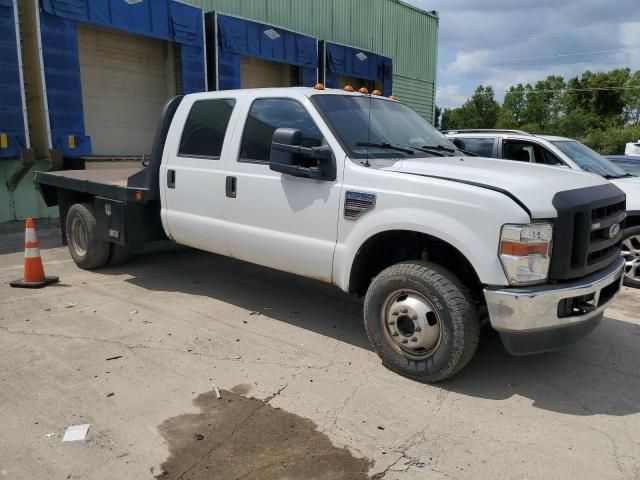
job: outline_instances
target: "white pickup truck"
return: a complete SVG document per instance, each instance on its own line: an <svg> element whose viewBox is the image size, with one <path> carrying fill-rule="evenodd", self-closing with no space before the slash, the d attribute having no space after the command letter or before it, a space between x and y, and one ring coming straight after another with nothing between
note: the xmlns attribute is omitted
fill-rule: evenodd
<svg viewBox="0 0 640 480"><path fill-rule="evenodd" d="M364 295L364 321L371 344L387 367L405 376L428 382L443 380L459 372L474 355L483 322L498 330L508 351L517 355L557 349L593 330L620 289L623 267L620 251L626 196L613 184L592 175L544 166L462 156L455 146L410 108L390 98L318 88L261 89L199 93L171 99L163 111L150 163L143 169L41 172L35 174L47 204L60 206L64 238L78 267L90 269L125 260L134 245L166 236L177 243L331 283L347 292Z"/></svg>

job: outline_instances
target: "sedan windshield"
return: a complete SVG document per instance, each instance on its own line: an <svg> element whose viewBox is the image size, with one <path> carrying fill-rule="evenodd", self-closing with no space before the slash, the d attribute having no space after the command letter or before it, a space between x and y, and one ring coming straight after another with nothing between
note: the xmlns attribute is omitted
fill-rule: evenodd
<svg viewBox="0 0 640 480"><path fill-rule="evenodd" d="M423 118L410 108L400 103L368 96L356 96L324 94L312 96L312 100L323 115L351 158L358 159L385 158L408 158L434 156L450 156L459 153L457 148L442 134L435 129Z"/></svg>
<svg viewBox="0 0 640 480"><path fill-rule="evenodd" d="M628 173L635 176L640 176L640 161L636 163L635 162L619 161L613 161L616 165L624 170Z"/></svg>
<svg viewBox="0 0 640 480"><path fill-rule="evenodd" d="M583 170L587 172L598 174L608 179L624 177L627 173L591 149L579 142L571 140L563 140L561 141L552 141L553 145L557 147Z"/></svg>

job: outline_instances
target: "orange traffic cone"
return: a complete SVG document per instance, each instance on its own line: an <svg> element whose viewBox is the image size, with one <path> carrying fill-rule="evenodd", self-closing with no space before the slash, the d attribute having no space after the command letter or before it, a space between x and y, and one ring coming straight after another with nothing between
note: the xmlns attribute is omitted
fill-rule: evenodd
<svg viewBox="0 0 640 480"><path fill-rule="evenodd" d="M40 255L38 243L36 235L35 226L32 218L27 218L25 224L26 229L25 236L25 247L24 270L23 279L17 280L10 282L10 287L21 288L40 288L58 282L59 277L49 277L45 276L43 265Z"/></svg>

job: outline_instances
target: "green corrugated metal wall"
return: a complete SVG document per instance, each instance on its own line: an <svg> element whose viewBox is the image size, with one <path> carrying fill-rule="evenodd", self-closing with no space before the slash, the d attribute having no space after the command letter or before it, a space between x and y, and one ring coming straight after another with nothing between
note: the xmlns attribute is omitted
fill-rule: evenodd
<svg viewBox="0 0 640 480"><path fill-rule="evenodd" d="M394 63L394 94L429 120L433 120L437 50L438 18L396 0L181 0L201 7L206 11L216 11L244 17L309 34L320 39L354 46L391 57Z"/></svg>

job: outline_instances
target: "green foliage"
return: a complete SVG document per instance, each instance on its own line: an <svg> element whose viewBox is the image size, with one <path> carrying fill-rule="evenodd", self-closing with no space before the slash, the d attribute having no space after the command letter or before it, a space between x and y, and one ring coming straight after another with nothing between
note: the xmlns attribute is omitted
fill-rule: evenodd
<svg viewBox="0 0 640 480"><path fill-rule="evenodd" d="M525 113L527 106L527 99L524 86L521 83L516 86L512 86L505 95L502 107L499 113L497 127L509 129L518 128L522 125L526 118Z"/></svg>
<svg viewBox="0 0 640 480"><path fill-rule="evenodd" d="M580 140L591 148L604 155L624 154L625 145L630 142L634 142L640 139L640 126L628 126L624 128L611 128L604 130L593 130Z"/></svg>
<svg viewBox="0 0 640 480"><path fill-rule="evenodd" d="M629 80L626 86L627 88L624 93L624 114L627 122L633 125L640 125L640 71L637 71Z"/></svg>
<svg viewBox="0 0 640 480"><path fill-rule="evenodd" d="M490 86L484 86L480 85L475 91L472 97L464 103L462 107L455 109L445 109L442 118L442 126L443 130L467 128L494 128L498 119L500 108L499 104L495 101L493 88Z"/></svg>
<svg viewBox="0 0 640 480"><path fill-rule="evenodd" d="M442 108L438 106L436 106L435 109L435 116L434 127L438 129L442 128L441 127L441 120Z"/></svg>
<svg viewBox="0 0 640 480"><path fill-rule="evenodd" d="M580 139L596 150L606 154L623 153L625 144L640 139L640 71L631 74L627 68L601 72L586 71L581 75L566 80L559 76L550 76L533 84L511 86L505 95L501 106L495 101L493 87L480 85L471 98L460 107L442 110L440 129L445 130L472 128L500 128L519 129L531 132L555 134Z"/></svg>

